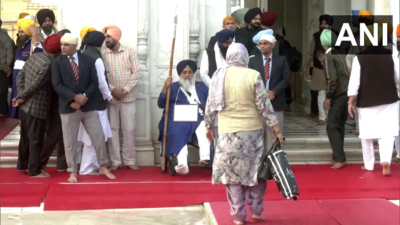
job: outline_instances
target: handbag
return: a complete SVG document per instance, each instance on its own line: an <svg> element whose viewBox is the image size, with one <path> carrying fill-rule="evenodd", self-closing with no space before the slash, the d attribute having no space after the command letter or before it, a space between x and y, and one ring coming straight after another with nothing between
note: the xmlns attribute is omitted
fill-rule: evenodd
<svg viewBox="0 0 400 225"><path fill-rule="evenodd" d="M260 167L258 171L258 177L259 179L268 180L272 180L273 178L270 167L268 159L268 155L272 154L272 153L281 149L279 139L276 139L275 141L269 150L266 155L263 155Z"/></svg>

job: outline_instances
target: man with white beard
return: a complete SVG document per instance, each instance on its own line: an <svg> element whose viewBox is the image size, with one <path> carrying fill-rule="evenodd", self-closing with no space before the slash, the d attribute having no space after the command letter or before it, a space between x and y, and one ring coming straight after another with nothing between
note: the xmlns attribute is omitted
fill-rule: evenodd
<svg viewBox="0 0 400 225"><path fill-rule="evenodd" d="M204 122L204 117L205 107L208 96L208 88L203 82L197 82L194 75L197 70L197 63L191 60L184 60L179 62L176 68L181 80L177 82L172 82L172 78L167 78L158 100L158 108L165 109L166 105L168 88L171 87L169 106L166 150L166 156L168 160L168 166L174 167L176 172L183 175L189 173L188 160L188 148L187 143L193 140L197 139L199 145L200 165L206 165L210 163L210 143L206 137L206 130ZM198 117L197 121L191 122L182 122L174 121L174 114L177 107L190 104L198 105ZM159 124L159 140L162 144L163 140L165 117L165 110Z"/></svg>

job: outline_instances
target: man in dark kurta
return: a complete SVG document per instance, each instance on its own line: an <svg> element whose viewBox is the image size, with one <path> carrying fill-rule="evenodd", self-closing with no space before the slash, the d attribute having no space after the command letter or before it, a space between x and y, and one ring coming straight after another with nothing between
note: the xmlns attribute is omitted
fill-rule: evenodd
<svg viewBox="0 0 400 225"><path fill-rule="evenodd" d="M203 82L196 82L194 74L197 69L197 65L194 61L188 60L182 60L177 66L177 71L180 76L180 81L172 83L172 78L167 78L167 79L158 100L158 107L162 109L166 108L167 93L168 87L171 87L169 107L167 136L166 151L166 156L168 159L168 166L175 166L175 171L179 174L187 174L189 170L187 159L188 153L188 148L187 143L193 140L197 139L200 147L200 164L208 164L210 160L210 143L206 137L206 131L204 121L204 113L209 89ZM194 122L174 122L174 113L176 105L181 105L184 104L199 104L198 121ZM159 140L162 144L163 140L165 118L165 109L159 123Z"/></svg>
<svg viewBox="0 0 400 225"><path fill-rule="evenodd" d="M17 49L15 53L15 61L14 66L13 75L12 100L17 96L17 77L20 72L28 59L32 54L42 52L42 44L39 40L37 29L35 26L35 21L31 19L27 18L23 18L18 20L17 26L18 32L18 36ZM21 119L20 111L18 107L12 107L10 113L10 117L17 119Z"/></svg>
<svg viewBox="0 0 400 225"><path fill-rule="evenodd" d="M251 8L246 14L244 18L245 21L247 25L244 27L236 30L235 37L235 43L240 43L244 45L248 51L249 55L253 49L255 45L253 42L253 37L260 31L264 29L261 26L261 19L262 12L260 8Z"/></svg>

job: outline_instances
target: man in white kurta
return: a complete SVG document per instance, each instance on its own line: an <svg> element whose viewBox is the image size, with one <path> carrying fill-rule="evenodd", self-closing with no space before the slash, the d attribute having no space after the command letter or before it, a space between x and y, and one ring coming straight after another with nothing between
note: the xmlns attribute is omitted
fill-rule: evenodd
<svg viewBox="0 0 400 225"><path fill-rule="evenodd" d="M99 116L102 126L105 138L104 142L107 142L107 139L112 137L112 134L107 114L107 102L112 101L113 97L106 81L105 68L104 63L101 57L100 48L104 41L104 35L100 32L94 31L85 35L84 42L86 46L83 54L90 56L95 60L95 66L97 73L99 84L99 90L105 102L98 103L98 110ZM82 123L81 123L78 135L78 141L83 141L82 155L80 169L80 175L98 175L99 166L94 146L91 140Z"/></svg>
<svg viewBox="0 0 400 225"><path fill-rule="evenodd" d="M395 143L396 155L393 159L393 162L397 164L398 165L400 165L400 130L399 132L399 137L398 135L395 139ZM396 33L397 39L397 51L400 52L400 23L397 27ZM397 57L397 61L399 61L400 63L400 53L398 53ZM400 105L400 100L399 103Z"/></svg>
<svg viewBox="0 0 400 225"><path fill-rule="evenodd" d="M353 61L348 92L349 98L348 109L351 117L353 117L355 110L353 103L354 98L357 97L357 107L358 111L360 135L359 136L362 142L362 146L364 165L362 169L371 171L374 170L375 157L373 143L374 138L378 140L379 146L380 162L383 168L383 175L390 175L390 164L392 156L394 138L399 135L399 60L394 56L390 50L383 47L369 47L364 51L360 52Z"/></svg>

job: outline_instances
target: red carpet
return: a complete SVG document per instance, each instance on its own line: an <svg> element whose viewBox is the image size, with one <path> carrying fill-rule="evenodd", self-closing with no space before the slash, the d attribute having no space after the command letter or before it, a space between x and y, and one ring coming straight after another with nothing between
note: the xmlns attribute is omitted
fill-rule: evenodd
<svg viewBox="0 0 400 225"><path fill-rule="evenodd" d="M161 174L160 167L142 167L137 171L122 169L115 171L117 180L111 181L102 176L79 176L79 184L68 184L68 172L58 173L55 168L45 169L52 177L48 179L34 179L19 173L14 169L0 169L0 176L1 194L0 203L2 207L39 206L44 198L45 210L74 210L97 209L168 207L191 205L206 202L225 202L227 198L224 185L211 185L211 170L194 167L190 169L190 174L186 176L177 176L173 177L168 174ZM342 170L331 170L328 165L300 165L292 167L300 188L300 200L315 199L349 199L372 198L400 199L400 167L392 166L392 177L382 177L379 164L374 172L360 171L360 165L348 165ZM269 181L265 200L284 200L273 181ZM19 188L3 188L5 183L14 183ZM22 196L29 196L31 200L24 202L16 198L26 199ZM38 183L33 186L33 182Z"/></svg>
<svg viewBox="0 0 400 225"><path fill-rule="evenodd" d="M287 201L281 201L265 202L265 208L262 214L266 219L265 221L254 221L251 217L251 213L249 207L247 207L247 215L246 224L293 225L291 224L302 225L335 225L339 224L344 225L375 225L379 224L392 225L396 225L400 224L400 214L399 207L386 200L380 199L359 199L357 200L329 200L319 201L313 200ZM212 202L211 205L214 215L219 225L233 224L233 219L230 214L230 208L228 202Z"/></svg>
<svg viewBox="0 0 400 225"><path fill-rule="evenodd" d="M19 120L14 119L6 117L0 117L0 141L4 139L4 137L5 137L19 124Z"/></svg>

